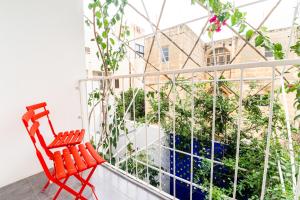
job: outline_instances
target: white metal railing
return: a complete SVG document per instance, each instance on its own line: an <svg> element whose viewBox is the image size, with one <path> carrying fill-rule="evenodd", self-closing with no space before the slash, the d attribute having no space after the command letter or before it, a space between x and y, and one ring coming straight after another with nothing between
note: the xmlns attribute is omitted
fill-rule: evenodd
<svg viewBox="0 0 300 200"><path fill-rule="evenodd" d="M99 140L103 139L103 128L115 131L107 126L113 126L118 128L117 141L109 140L109 147L104 145L97 149L104 155L111 150L108 161L113 164L115 169L130 177L134 177L151 188L155 185L157 191L163 194L167 193L175 198L180 196L177 184L183 183L188 185L188 194L191 200L195 196L198 188L212 200L216 188L215 181L218 177L215 171L217 166L221 165L227 167L229 163L224 163L222 159L215 157L216 144L226 143L225 138L222 142L222 136L216 135L216 121L218 117L218 98L220 94L220 83L227 82L236 86L236 90L227 92L227 96L236 96L236 110L234 115L236 132L233 138L235 139L234 162L231 167L233 173L230 179L233 184L225 187L231 192L222 198L237 199L239 183L239 179L243 179L241 172L247 174L247 169L240 166L241 158L241 134L253 134L251 128L245 133L245 110L244 106L245 90L249 88L250 82L272 85L265 92L269 99L268 105L263 112L268 113L267 130L259 130L255 136L248 136L263 141L264 154L263 169L261 175L260 194L255 194L264 200L268 187L274 183L268 175L270 159L273 155L270 149L274 143L273 137L279 139L282 148L288 151L290 168L282 171L280 158L278 162L278 171L283 192L287 191L285 186L291 184L295 200L299 197L299 187L300 180L296 176L296 171L300 169L295 159L297 155L293 147L294 143L292 135L289 111L288 98L284 91L283 74L276 74L276 70L289 66L300 64L300 59L286 60L225 65L165 71L149 72L142 74L132 74L86 79L80 80L80 95L83 125L88 134L88 140L92 140L97 145ZM198 92L197 88L200 83L208 84L212 90L204 90L212 96L212 123L210 136L206 135L210 140L210 147L204 151L210 151L207 157L196 153L194 148L196 139L199 135L200 125L194 122L200 119L195 114L195 102ZM181 136L176 129L177 117L181 117L181 113L176 113L177 99L189 101L188 105L190 114L186 123L190 125L190 131L188 137L190 141L185 145L190 146L189 151L176 148L177 140ZM169 107L167 113L172 126L168 131L162 121L162 103L161 94L162 88L167 86L169 93ZM276 100L280 100L286 121L284 130L280 130L274 126L273 116L274 104ZM199 170L204 162L208 162L210 166L209 175L209 182L205 184L195 180L195 171ZM183 178L177 171L177 159L179 154L188 157L189 163L185 172L188 173L189 178ZM143 120L137 121L137 98L139 90L143 91L143 109L144 115ZM101 86L104 82L110 86L111 93L107 93L107 97L104 103L100 103L103 90ZM236 70L235 77L219 78L220 72L228 70ZM153 108L150 104L149 92L156 92L157 107ZM114 88L114 82L118 79L121 84L121 88ZM104 109L107 113L107 124L103 125ZM183 90L182 82L189 87L189 93ZM247 71L252 69L256 70L255 76ZM155 110L155 122L150 118ZM129 89L130 84L132 94L126 93ZM282 136L278 136L277 131L282 131ZM125 93L131 98L125 100ZM208 73L214 78L206 78ZM122 113L120 118L116 119L118 114ZM257 94L264 90L258 90ZM112 143L116 144L112 149ZM132 114L128 118L128 113ZM143 160L139 157L143 155ZM153 184L153 179L157 184ZM200 168L197 164L201 163Z"/></svg>

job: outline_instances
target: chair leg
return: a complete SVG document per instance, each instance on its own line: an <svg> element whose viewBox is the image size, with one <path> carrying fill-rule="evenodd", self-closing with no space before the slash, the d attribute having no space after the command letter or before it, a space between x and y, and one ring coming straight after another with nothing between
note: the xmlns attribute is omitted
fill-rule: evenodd
<svg viewBox="0 0 300 200"><path fill-rule="evenodd" d="M41 191L42 193L45 192L45 191L49 185L50 184L50 180L48 180L44 186Z"/></svg>
<svg viewBox="0 0 300 200"><path fill-rule="evenodd" d="M76 174L74 176L82 183L80 184L84 184L85 179L83 179L80 175ZM90 187L92 188L90 189L94 189L96 187L94 185L89 182L86 184Z"/></svg>
<svg viewBox="0 0 300 200"><path fill-rule="evenodd" d="M61 191L62 191L63 187L61 185L60 187L56 193L53 199L54 200L56 200ZM69 177L68 177L63 181L62 185L63 184L64 186L67 181Z"/></svg>
<svg viewBox="0 0 300 200"><path fill-rule="evenodd" d="M48 187L50 185L51 181L48 179L46 183L42 189L41 191L42 193L45 192L45 191ZM54 177L55 174L55 169L53 169L51 173Z"/></svg>
<svg viewBox="0 0 300 200"><path fill-rule="evenodd" d="M69 175L63 182L57 181L59 182L55 182L58 186L59 184L59 188L54 197L53 200L56 200L63 188L65 190L74 196L75 196L76 199L87 200L87 198L86 198L79 193L74 190L68 186L66 185L67 179L68 181Z"/></svg>
<svg viewBox="0 0 300 200"><path fill-rule="evenodd" d="M95 186L89 182L87 182L87 187L88 185L91 189L95 198L97 199L95 200L98 200L98 198L95 191ZM85 179L83 179L80 175L76 174L74 176L82 183L80 184L84 184Z"/></svg>
<svg viewBox="0 0 300 200"><path fill-rule="evenodd" d="M89 181L93 174L97 166L96 166L94 167L93 167L91 171L90 170L89 174L86 179L81 178L83 182L82 186L79 192L80 196L81 195L87 185L92 185ZM94 187L90 186L94 195L97 200L98 200L98 198L94 190Z"/></svg>

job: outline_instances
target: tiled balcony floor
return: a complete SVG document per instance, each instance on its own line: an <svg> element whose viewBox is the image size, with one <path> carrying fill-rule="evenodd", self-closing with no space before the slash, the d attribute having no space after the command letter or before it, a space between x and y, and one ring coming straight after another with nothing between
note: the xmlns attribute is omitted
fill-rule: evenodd
<svg viewBox="0 0 300 200"><path fill-rule="evenodd" d="M156 196L152 193L133 183L123 178L117 174L109 170L104 167L98 167L91 181L96 187L96 192L98 196L99 200L158 200L162 198ZM10 185L0 188L0 200L36 200L51 200L57 190L57 186L51 184L44 193L40 192L42 188L46 181L46 176L42 173L35 175L19 181ZM75 198L64 191L58 196L60 200L74 199ZM71 179L67 182L76 190L79 190L80 184L77 180ZM89 187L87 187L84 192L84 196L90 199L94 199L91 191Z"/></svg>

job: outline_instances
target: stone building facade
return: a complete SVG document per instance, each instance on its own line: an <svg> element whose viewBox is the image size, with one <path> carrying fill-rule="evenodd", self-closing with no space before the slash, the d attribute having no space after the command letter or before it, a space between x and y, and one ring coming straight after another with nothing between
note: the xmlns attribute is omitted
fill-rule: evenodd
<svg viewBox="0 0 300 200"><path fill-rule="evenodd" d="M232 64L250 62L255 62L267 60L274 60L272 53L264 48L257 48L261 55L260 55L252 48L248 45L245 46L241 52L240 50L243 46L245 42L240 38L236 36L232 38L225 39L214 42L215 52L214 54L211 43L206 43L200 40L195 47L190 59L186 62L187 58L194 46L198 38L198 36L186 25L180 25L163 31L164 35L160 33L155 37L152 49L151 47L153 36L145 38L145 58L160 71L180 69L184 66L184 68L190 68L214 65L214 61L218 65L229 64L234 57ZM290 28L281 28L283 29L270 30L267 35L268 35L273 43L278 42L282 44L285 51L287 49L289 42L289 37L291 30ZM245 71L245 77L253 77L270 75L270 71L262 68L258 73L255 69ZM224 73L225 78L235 78L240 76L240 70L229 70ZM146 67L146 72L158 71L148 64ZM286 58L292 58L296 56L290 52ZM292 40L295 41L298 36L297 32ZM250 42L254 47L254 38ZM164 36L167 35L172 41L171 41ZM164 54L168 60L164 60ZM216 60L214 60L214 55L216 56ZM240 52L237 57L236 55L240 51ZM173 40L176 44L172 42ZM183 50L182 52L179 48ZM151 54L149 55L151 49Z"/></svg>

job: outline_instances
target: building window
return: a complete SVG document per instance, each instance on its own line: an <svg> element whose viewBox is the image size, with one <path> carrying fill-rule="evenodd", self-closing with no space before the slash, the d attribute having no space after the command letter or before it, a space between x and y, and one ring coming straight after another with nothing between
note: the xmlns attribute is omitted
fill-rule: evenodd
<svg viewBox="0 0 300 200"><path fill-rule="evenodd" d="M272 50L265 48L265 57L273 57L273 53Z"/></svg>
<svg viewBox="0 0 300 200"><path fill-rule="evenodd" d="M207 64L211 63L210 58L207 58Z"/></svg>
<svg viewBox="0 0 300 200"><path fill-rule="evenodd" d="M206 61L207 59L207 64L208 66L213 65L214 65L214 55L216 56L216 65L222 65L230 63L230 58L231 60L230 53L226 48L222 47L215 49L215 54L213 51L213 50L209 53L207 58Z"/></svg>
<svg viewBox="0 0 300 200"><path fill-rule="evenodd" d="M164 64L165 63L169 61L169 48L167 47L162 47L161 54L161 60Z"/></svg>
<svg viewBox="0 0 300 200"><path fill-rule="evenodd" d="M119 79L115 79L115 88L119 88L120 87L119 84Z"/></svg>
<svg viewBox="0 0 300 200"><path fill-rule="evenodd" d="M224 56L222 55L218 57L218 63L222 65L224 64Z"/></svg>
<svg viewBox="0 0 300 200"><path fill-rule="evenodd" d="M227 55L226 62L226 64L230 64L231 60L231 59L230 55Z"/></svg>
<svg viewBox="0 0 300 200"><path fill-rule="evenodd" d="M144 46L139 44L135 44L135 49L136 53L137 53L142 56L144 57Z"/></svg>

